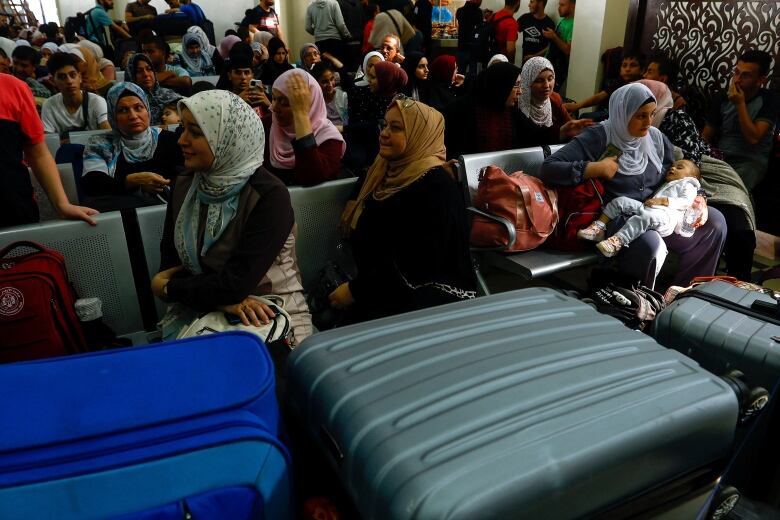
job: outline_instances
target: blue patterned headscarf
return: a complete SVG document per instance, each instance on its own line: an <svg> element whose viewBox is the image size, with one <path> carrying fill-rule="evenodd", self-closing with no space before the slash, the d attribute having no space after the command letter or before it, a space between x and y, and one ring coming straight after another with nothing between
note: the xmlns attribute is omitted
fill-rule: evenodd
<svg viewBox="0 0 780 520"><path fill-rule="evenodd" d="M169 88L161 87L155 75L155 82L151 89L146 92L148 96L151 125L163 125L162 116L165 106L175 103L183 97ZM136 53L129 58L127 66L127 77L129 81L137 85L136 78L136 71L139 61L145 61L153 70L154 68L150 58L146 55L141 53Z"/></svg>
<svg viewBox="0 0 780 520"><path fill-rule="evenodd" d="M141 99L148 112L149 104L146 94L139 86L128 82L123 82L113 86L107 93L108 119L113 131L91 137L87 143L83 154L84 162L83 173L98 171L104 173L110 177L114 177L118 159L122 154L128 163L137 163L146 161L152 158L156 150L160 128L148 127L139 134L131 135L122 134L117 126L116 111L119 99L128 96L133 96Z"/></svg>
<svg viewBox="0 0 780 520"><path fill-rule="evenodd" d="M199 260L219 238L238 212L239 194L249 179L263 163L265 133L260 118L249 105L233 93L222 90L209 90L179 101L179 112L187 108L193 116L205 137L214 156L214 160L208 171L197 171L176 220L174 230L174 244L185 268L193 274L200 274L202 270ZM200 210L205 204L207 211L202 250L198 253Z"/></svg>
<svg viewBox="0 0 780 520"><path fill-rule="evenodd" d="M214 73L214 66L211 57L208 53L208 40L204 40L200 32L186 32L182 39L182 49L180 55L185 69L189 72L198 75L209 75ZM189 55L188 46L192 43L197 43L200 47L199 53L195 58Z"/></svg>

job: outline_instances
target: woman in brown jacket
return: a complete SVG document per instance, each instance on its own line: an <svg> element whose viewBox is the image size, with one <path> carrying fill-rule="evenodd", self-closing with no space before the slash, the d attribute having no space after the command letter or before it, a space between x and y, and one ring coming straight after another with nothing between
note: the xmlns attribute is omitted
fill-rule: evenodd
<svg viewBox="0 0 780 520"><path fill-rule="evenodd" d="M180 102L179 107L184 132L179 140L189 172L179 177L167 212L161 247L161 270L152 281L152 289L155 295L173 304L161 324L164 338L172 338L200 312L220 310L238 316L245 325L267 323L274 311L249 295L274 294L283 298L285 310L292 316L293 345L312 333L311 321L304 296L295 254L295 222L288 191L282 182L263 168L264 131L260 120L252 109L237 96L226 91L212 90L202 92Z"/></svg>

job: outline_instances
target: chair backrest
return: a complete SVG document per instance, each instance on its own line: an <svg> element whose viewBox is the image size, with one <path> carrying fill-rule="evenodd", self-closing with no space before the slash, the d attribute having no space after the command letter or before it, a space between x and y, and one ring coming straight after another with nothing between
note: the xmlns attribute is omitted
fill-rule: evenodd
<svg viewBox="0 0 780 520"><path fill-rule="evenodd" d="M58 212L54 207L40 184L30 168L28 169L35 194L41 221L56 220L60 218ZM65 193L69 202L75 204L79 204L79 200L75 178L71 164L58 164L57 166Z"/></svg>
<svg viewBox="0 0 780 520"><path fill-rule="evenodd" d="M36 242L61 252L64 256L69 276L80 297L97 297L101 299L104 320L117 334L124 335L144 330L130 262L121 215L118 211L96 215L98 226L91 226L83 222L58 220L9 228L0 230L0 248L15 241L27 240Z"/></svg>
<svg viewBox="0 0 780 520"><path fill-rule="evenodd" d="M336 261L342 264L350 259L345 257L337 227L346 202L354 189L357 178L349 178L324 183L313 187L293 187L289 189L297 226L296 251L304 288L309 291L319 272L329 261ZM341 266L349 271L349 266Z"/></svg>
<svg viewBox="0 0 780 520"><path fill-rule="evenodd" d="M135 209L141 236L142 245L149 275L152 277L159 272L161 255L160 250L167 205L159 205ZM155 297L156 308L158 317L162 317L165 313L166 304Z"/></svg>
<svg viewBox="0 0 780 520"><path fill-rule="evenodd" d="M69 138L71 144L77 144L86 145L89 138L95 135L105 134L111 132L111 130L105 129L98 130L91 130L71 132L70 131Z"/></svg>
<svg viewBox="0 0 780 520"><path fill-rule="evenodd" d="M115 74L117 83L125 82L124 81L125 72L120 70L121 71L116 71Z"/></svg>
<svg viewBox="0 0 780 520"><path fill-rule="evenodd" d="M544 159L544 154L541 147L527 148L466 155L459 156L459 177L463 185L465 201L470 205L478 189L480 171L485 167L492 165L500 166L505 172L510 173L522 170L527 174L536 176Z"/></svg>
<svg viewBox="0 0 780 520"><path fill-rule="evenodd" d="M58 134L54 133L46 133L44 139L45 143L51 154L53 158L56 157L56 153L60 146L60 138Z"/></svg>
<svg viewBox="0 0 780 520"><path fill-rule="evenodd" d="M217 83L220 77L221 76L215 75L213 76L204 76L193 78L193 83L199 81L207 81L216 86Z"/></svg>

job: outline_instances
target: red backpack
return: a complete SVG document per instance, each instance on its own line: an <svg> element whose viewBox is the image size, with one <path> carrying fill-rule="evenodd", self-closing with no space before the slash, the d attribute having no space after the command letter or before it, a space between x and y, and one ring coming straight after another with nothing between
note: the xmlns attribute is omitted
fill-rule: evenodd
<svg viewBox="0 0 780 520"><path fill-rule="evenodd" d="M86 351L86 342L74 308L76 297L75 292L69 282L62 254L33 242L21 241L10 244L0 252L0 339L0 362L9 362L58 356ZM22 247L36 251L18 256L11 256L12 251Z"/></svg>
<svg viewBox="0 0 780 520"><path fill-rule="evenodd" d="M558 209L560 217L560 221L554 232L548 239L546 243L548 247L566 251L580 251L592 248L592 243L579 239L576 235L578 230L586 227L600 216L603 206L603 198L604 188L600 181L593 179L588 179L587 181L575 186L566 186L556 187L558 198Z"/></svg>
<svg viewBox="0 0 780 520"><path fill-rule="evenodd" d="M478 247L488 247L505 246L507 252L525 251L536 248L550 236L558 220L555 190L546 187L538 178L518 172L507 175L499 166L490 165L480 173L478 190L473 202L474 207L505 219L515 225L516 235L514 243L510 245L505 227L491 220L477 215L473 217L470 239L472 245Z"/></svg>

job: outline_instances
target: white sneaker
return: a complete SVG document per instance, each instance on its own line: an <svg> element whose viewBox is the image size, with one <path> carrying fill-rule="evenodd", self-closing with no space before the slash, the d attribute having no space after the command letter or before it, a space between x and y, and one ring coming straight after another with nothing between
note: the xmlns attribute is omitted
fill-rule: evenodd
<svg viewBox="0 0 780 520"><path fill-rule="evenodd" d="M596 246L603 255L608 258L615 256L619 252L623 245L619 238L615 234L605 240L600 241Z"/></svg>
<svg viewBox="0 0 780 520"><path fill-rule="evenodd" d="M588 227L582 229L577 232L577 237L584 240L593 242L597 242L601 241L605 239L605 224L598 220L591 223Z"/></svg>

